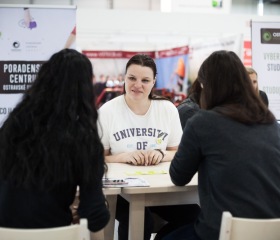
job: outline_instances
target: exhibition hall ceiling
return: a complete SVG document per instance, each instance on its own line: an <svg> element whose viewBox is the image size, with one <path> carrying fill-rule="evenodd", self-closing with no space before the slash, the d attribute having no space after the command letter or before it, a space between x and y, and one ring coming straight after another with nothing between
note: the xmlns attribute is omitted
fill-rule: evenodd
<svg viewBox="0 0 280 240"><path fill-rule="evenodd" d="M259 3L263 1L263 16L277 19L280 15L280 4L270 2L279 0L220 0L224 4L231 2L229 14L215 14L207 17L204 13L192 11L186 8L187 12L172 12L168 15L161 12L161 2L165 0L0 0L0 4L6 4L10 5L15 4L25 4L61 6L77 6L77 33L77 47L80 49L136 49L160 49L171 46L182 46L191 42L203 39L222 37L228 34L243 34L245 39L250 37L250 21L254 16L263 17L258 13L259 7ZM190 2L195 3L212 0L176 0L176 2ZM142 20L145 15L145 21Z"/></svg>
<svg viewBox="0 0 280 240"><path fill-rule="evenodd" d="M140 0L142 1L134 0L0 0L0 4L25 4L48 5L76 5L79 7L91 7L97 9L107 9L130 10L142 10L161 11L161 2L167 1L171 2L173 0ZM258 4L263 3L264 13L268 15L272 15L276 13L280 13L280 0L223 0L231 2L231 13L238 13L238 12L250 14L256 12L258 7ZM193 1L189 0L189 1L193 3L197 3L197 1ZM207 1L211 1L209 0L200 0L200 2ZM188 0L184 0L186 3Z"/></svg>

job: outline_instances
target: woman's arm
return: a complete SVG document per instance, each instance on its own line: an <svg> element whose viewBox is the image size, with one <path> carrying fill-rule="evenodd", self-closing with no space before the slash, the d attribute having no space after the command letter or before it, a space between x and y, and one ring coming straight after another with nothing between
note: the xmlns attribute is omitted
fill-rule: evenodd
<svg viewBox="0 0 280 240"><path fill-rule="evenodd" d="M182 186L188 183L192 179L193 175L197 172L201 158L202 160L200 145L196 135L192 129L188 127L188 122L187 122L181 141L181 142L175 155L171 162L169 171L170 175L172 181L175 185Z"/></svg>

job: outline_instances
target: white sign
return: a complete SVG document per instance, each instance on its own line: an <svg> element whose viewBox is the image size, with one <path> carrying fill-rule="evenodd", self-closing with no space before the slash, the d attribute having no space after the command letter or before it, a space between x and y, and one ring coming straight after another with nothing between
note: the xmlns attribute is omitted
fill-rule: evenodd
<svg viewBox="0 0 280 240"><path fill-rule="evenodd" d="M198 71L200 67L203 62L209 55L215 51L222 50L232 51L235 52L241 59L242 53L242 49L243 37L240 33L240 35L233 35L208 39L202 39L198 42L190 44L189 65L189 79L193 82L197 77Z"/></svg>
<svg viewBox="0 0 280 240"><path fill-rule="evenodd" d="M43 8L35 5L13 6L8 6L0 5L0 47L1 51L0 60L0 127L4 120L13 109L22 96L23 92L28 89L35 79L39 69L43 62L47 60L54 53L66 47L75 48L76 18L76 7L53 7Z"/></svg>
<svg viewBox="0 0 280 240"><path fill-rule="evenodd" d="M280 22L252 22L252 66L256 71L258 75L259 90L266 92L269 102L269 107L279 121L280 117Z"/></svg>

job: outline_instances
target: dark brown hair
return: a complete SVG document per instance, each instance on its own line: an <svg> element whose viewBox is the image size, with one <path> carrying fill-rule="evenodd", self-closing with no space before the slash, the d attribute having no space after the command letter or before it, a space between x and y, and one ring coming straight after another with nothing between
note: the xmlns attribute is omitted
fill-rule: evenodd
<svg viewBox="0 0 280 240"><path fill-rule="evenodd" d="M143 54L137 54L130 58L126 65L125 72L126 73L127 73L127 69L132 65L139 65L144 67L148 67L152 69L153 73L153 78L156 79L157 71L156 63L154 61L150 56ZM162 96L155 95L153 92L153 88L148 97L153 100L169 100L169 99ZM126 93L125 88L125 84L124 87L124 94Z"/></svg>
<svg viewBox="0 0 280 240"><path fill-rule="evenodd" d="M239 58L234 52L222 50L212 53L202 64L198 73L198 81L204 85L201 94L201 100L200 104L202 109L213 109L213 110L238 121L249 124L256 123L271 123L275 121L275 117L257 95L252 87L251 81L247 72L243 64Z"/></svg>

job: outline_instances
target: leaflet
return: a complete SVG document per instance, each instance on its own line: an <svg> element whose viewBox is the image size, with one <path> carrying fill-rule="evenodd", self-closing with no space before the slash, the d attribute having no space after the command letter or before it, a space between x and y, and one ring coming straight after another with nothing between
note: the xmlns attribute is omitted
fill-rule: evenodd
<svg viewBox="0 0 280 240"><path fill-rule="evenodd" d="M118 187L146 187L150 186L148 182L145 179L141 178L133 177L129 177L127 178L103 178L103 187L107 188Z"/></svg>

